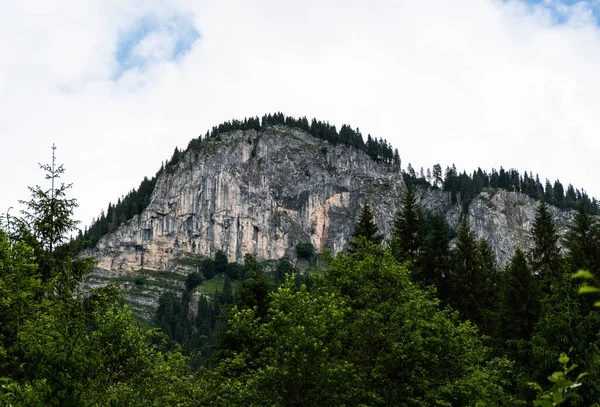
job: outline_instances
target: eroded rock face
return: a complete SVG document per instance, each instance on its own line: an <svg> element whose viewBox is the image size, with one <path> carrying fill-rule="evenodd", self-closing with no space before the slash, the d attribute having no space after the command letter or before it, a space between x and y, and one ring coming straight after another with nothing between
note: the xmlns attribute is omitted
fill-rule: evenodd
<svg viewBox="0 0 600 407"><path fill-rule="evenodd" d="M119 274L141 269L175 270L182 267L174 260L181 255L214 256L218 250L225 251L230 261L242 262L245 253L253 253L263 259L276 259L292 253L297 243L310 241L318 251L328 248L337 254L348 242L363 203L370 202L380 229L387 237L395 213L402 206L402 196L406 187L397 168L374 162L363 152L344 145L333 146L299 130L276 126L260 131L236 131L205 142L201 151L188 151L172 173L164 172L158 180L149 205L145 211L114 232L101 238L92 254L98 258L98 267ZM483 192L470 203L466 217L477 238L483 238L491 244L501 266L509 260L518 244L525 249L530 242L530 231L538 204L527 196L503 190L489 190ZM420 203L425 210L441 212L454 230L462 217L461 205L451 205L449 194L439 190L420 191ZM569 224L574 214L550 208L560 229Z"/></svg>
<svg viewBox="0 0 600 407"><path fill-rule="evenodd" d="M438 190L421 191L419 204L426 211L438 211L442 213L448 224L453 230L457 230L462 219L466 218L468 224L473 231L476 239L484 239L490 244L495 253L498 264L502 267L509 262L517 246L527 252L532 246L532 235L531 231L538 207L538 202L526 195L501 189L489 189L483 191L469 203L467 214L462 213L462 204L451 204L449 193ZM563 235L575 216L575 211L562 211L550 205L549 210L552 215L559 235Z"/></svg>
<svg viewBox="0 0 600 407"><path fill-rule="evenodd" d="M331 249L334 253L342 250L348 240L362 205L367 201L373 205L380 229L387 234L393 215L399 207L405 186L398 169L374 162L363 152L344 145L333 146L298 130L277 126L261 131L237 131L206 142L203 149L186 153L172 174L163 173L157 182L150 204L144 212L99 241L92 254L98 258L98 267L117 272L141 269L174 269L176 255L185 254L212 256L220 249L226 253L230 261L242 261L245 253L254 253L260 258L279 258L293 251L297 243L310 241L317 250Z"/></svg>
<svg viewBox="0 0 600 407"><path fill-rule="evenodd" d="M533 242L531 232L538 206L535 200L523 194L501 190L482 191L470 204L467 219L468 223L473 230L476 238L483 238L491 245L495 252L499 264L504 265L509 261L517 246L525 251L529 250ZM559 235L564 235L568 226L572 223L575 211L562 211L550 205L549 210L553 217Z"/></svg>

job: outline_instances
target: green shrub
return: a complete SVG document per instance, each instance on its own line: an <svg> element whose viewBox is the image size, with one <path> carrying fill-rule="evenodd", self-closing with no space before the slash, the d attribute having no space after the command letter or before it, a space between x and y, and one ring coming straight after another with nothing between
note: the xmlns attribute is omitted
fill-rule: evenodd
<svg viewBox="0 0 600 407"><path fill-rule="evenodd" d="M298 257L299 258L307 260L311 260L313 258L315 251L314 246L309 242L302 242L297 244L296 248L296 252Z"/></svg>
<svg viewBox="0 0 600 407"><path fill-rule="evenodd" d="M204 277L198 272L193 272L188 274L185 284L187 291L191 291L198 286L204 281Z"/></svg>

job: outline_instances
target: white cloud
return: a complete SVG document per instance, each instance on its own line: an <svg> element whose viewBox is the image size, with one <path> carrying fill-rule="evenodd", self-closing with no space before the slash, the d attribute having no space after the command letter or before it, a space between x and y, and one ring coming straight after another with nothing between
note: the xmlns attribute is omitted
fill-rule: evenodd
<svg viewBox="0 0 600 407"><path fill-rule="evenodd" d="M149 60L150 63L170 59L174 52L175 46L175 39L169 33L161 32L155 32L148 35L136 45L132 51L133 57Z"/></svg>
<svg viewBox="0 0 600 407"><path fill-rule="evenodd" d="M404 164L411 162L416 167L455 163L461 169L513 167L574 184L600 197L598 182L600 87L600 35L592 14L593 3L528 5L519 1L453 0L346 2L342 8L335 2L199 2L113 1L13 2L0 15L0 114L2 193L0 197L0 213L27 196L26 186L44 182L36 163L49 161L51 143L57 142L59 161L64 162L81 206L76 215L87 224L104 207L139 184L144 175L152 176L176 146L185 147L189 140L224 120L277 111L359 126L362 132L389 139L400 152ZM169 58L177 44L172 29L154 31L134 48L135 55L154 61L143 69L133 67L114 80L118 39L148 14L171 22L175 16L186 16L201 34L188 53L173 62Z"/></svg>

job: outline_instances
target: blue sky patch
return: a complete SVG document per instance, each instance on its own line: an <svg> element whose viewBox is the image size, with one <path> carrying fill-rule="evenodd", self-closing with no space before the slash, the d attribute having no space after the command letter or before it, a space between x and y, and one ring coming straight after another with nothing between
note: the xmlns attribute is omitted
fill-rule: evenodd
<svg viewBox="0 0 600 407"><path fill-rule="evenodd" d="M114 73L113 79L117 79L127 71L133 69L145 69L153 63L178 60L190 51L195 42L201 36L194 26L191 18L180 15L165 19L152 15L146 15L140 19L128 30L122 33L118 38L115 56L117 67Z"/></svg>
<svg viewBox="0 0 600 407"><path fill-rule="evenodd" d="M596 25L600 25L600 2L597 0L519 0L525 3L534 6L545 6L551 13L554 24L560 25L566 23L569 19L570 16L561 9L561 6L575 6L579 5L591 11L596 21Z"/></svg>

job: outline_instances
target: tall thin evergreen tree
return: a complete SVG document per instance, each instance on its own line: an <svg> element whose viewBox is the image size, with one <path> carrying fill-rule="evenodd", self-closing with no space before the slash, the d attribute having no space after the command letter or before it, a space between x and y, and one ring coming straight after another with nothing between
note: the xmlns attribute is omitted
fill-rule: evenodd
<svg viewBox="0 0 600 407"><path fill-rule="evenodd" d="M436 212L428 218L427 225L427 232L423 242L423 247L420 253L419 260L419 269L415 276L420 281L426 285L435 285L438 291L438 295L445 303L447 299L447 287L445 283L448 271L449 261L449 245L448 226L445 220L440 214Z"/></svg>
<svg viewBox="0 0 600 407"><path fill-rule="evenodd" d="M522 250L517 248L509 264L506 268L503 288L500 324L499 334L506 340L530 340L532 336L535 324L537 320L539 308L537 290L537 281L530 268L526 257Z"/></svg>
<svg viewBox="0 0 600 407"><path fill-rule="evenodd" d="M390 246L395 257L399 262L410 261L416 263L423 244L423 217L421 209L417 203L414 189L409 186L404 195L404 203L403 208L396 213L392 228Z"/></svg>
<svg viewBox="0 0 600 407"><path fill-rule="evenodd" d="M492 297L493 288L491 275L492 271L486 269L481 251L472 231L464 219L459 227L456 245L451 252L451 264L449 276L449 301L453 308L459 311L463 318L471 321L485 329L489 311L491 306L490 301Z"/></svg>
<svg viewBox="0 0 600 407"><path fill-rule="evenodd" d="M546 202L542 199L539 204L536 216L534 220L532 231L534 245L530 252L531 263L533 268L534 273L538 274L544 283L542 288L546 289L550 283L551 279L560 273L561 254L558 245L558 236L555 225Z"/></svg>
<svg viewBox="0 0 600 407"><path fill-rule="evenodd" d="M367 203L363 206L362 211L348 245L348 251L353 254L358 248L358 244L357 240L362 237L366 240L378 245L382 243L383 239L383 235L379 234L379 230L375 221L371 205Z"/></svg>
<svg viewBox="0 0 600 407"><path fill-rule="evenodd" d="M595 218L590 215L582 201L578 203L578 211L574 218L574 222L569 229L565 240L565 244L569 254L568 261L571 272L575 272L582 268L597 274L600 261L600 231L598 223Z"/></svg>

